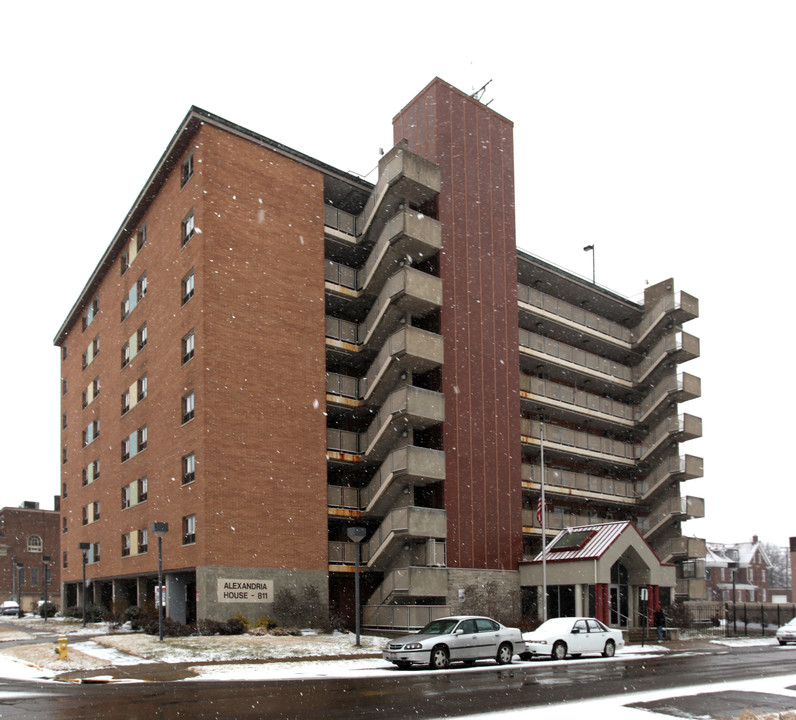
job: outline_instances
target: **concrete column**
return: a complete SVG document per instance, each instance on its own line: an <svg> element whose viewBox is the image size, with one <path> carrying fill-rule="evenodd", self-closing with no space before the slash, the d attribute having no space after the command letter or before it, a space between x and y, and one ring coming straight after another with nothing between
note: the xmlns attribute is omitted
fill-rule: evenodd
<svg viewBox="0 0 796 720"><path fill-rule="evenodd" d="M575 584L574 588L575 602L575 616L582 616L585 614L583 610L583 584Z"/></svg>

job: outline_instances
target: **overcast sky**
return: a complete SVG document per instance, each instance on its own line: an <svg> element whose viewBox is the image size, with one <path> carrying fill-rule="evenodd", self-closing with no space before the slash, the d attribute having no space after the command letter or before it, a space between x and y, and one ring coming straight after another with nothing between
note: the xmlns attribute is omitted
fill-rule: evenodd
<svg viewBox="0 0 796 720"><path fill-rule="evenodd" d="M747 541L753 534L782 546L795 535L791 457L794 399L789 350L796 174L796 5L790 2L677 1L661 2L427 2L379 3L161 2L13 3L3 10L2 200L6 257L2 298L4 334L5 419L0 450L0 507L34 499L49 509L59 488L59 353L52 339L191 104L198 106L337 167L366 175L392 142L391 118L436 75L468 93L490 81L482 100L514 122L518 246L589 279L592 259L582 246L595 244L597 283L637 300L647 285L673 276L676 287L700 298L700 317L684 328L701 339L702 356L681 368L702 378L703 398L682 405L680 410L703 417L703 439L683 444L680 451L705 457L705 478L684 483L682 493L706 498L706 519L687 523L685 533L721 542Z"/></svg>

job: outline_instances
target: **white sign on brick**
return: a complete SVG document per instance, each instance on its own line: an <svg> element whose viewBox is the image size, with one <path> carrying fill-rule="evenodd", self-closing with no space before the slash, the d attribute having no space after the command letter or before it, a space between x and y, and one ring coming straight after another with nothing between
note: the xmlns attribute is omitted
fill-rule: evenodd
<svg viewBox="0 0 796 720"><path fill-rule="evenodd" d="M217 579L217 594L218 602L234 602L238 603L251 602L273 602L273 580L249 579Z"/></svg>

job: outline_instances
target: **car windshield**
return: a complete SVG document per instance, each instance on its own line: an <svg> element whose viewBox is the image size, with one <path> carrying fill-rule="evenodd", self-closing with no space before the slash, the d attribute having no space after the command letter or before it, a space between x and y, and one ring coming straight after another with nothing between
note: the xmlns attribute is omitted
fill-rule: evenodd
<svg viewBox="0 0 796 720"><path fill-rule="evenodd" d="M425 626L419 633L422 635L436 635L447 634L451 632L457 623L457 621L452 619L444 619L442 620L435 620Z"/></svg>

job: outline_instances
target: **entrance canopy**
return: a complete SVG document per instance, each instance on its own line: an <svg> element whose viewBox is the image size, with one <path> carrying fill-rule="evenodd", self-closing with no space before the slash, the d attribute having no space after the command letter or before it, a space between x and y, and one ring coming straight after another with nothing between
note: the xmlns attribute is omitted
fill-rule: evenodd
<svg viewBox="0 0 796 720"><path fill-rule="evenodd" d="M628 584L634 586L674 587L676 583L675 566L662 563L631 522L618 522L571 527L563 530L533 560L519 564L521 586L541 586L543 582L543 556L546 560L546 580L548 585L608 584L612 582L611 569L619 561L628 570Z"/></svg>

